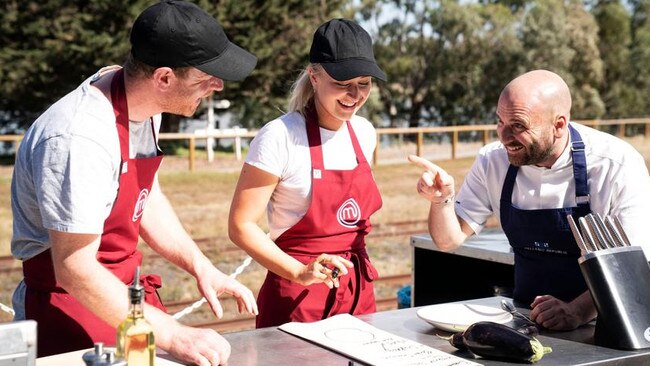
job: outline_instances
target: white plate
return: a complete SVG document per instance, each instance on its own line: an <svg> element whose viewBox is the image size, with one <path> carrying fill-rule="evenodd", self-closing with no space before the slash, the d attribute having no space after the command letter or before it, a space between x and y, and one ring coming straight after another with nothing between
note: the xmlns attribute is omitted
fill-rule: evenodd
<svg viewBox="0 0 650 366"><path fill-rule="evenodd" d="M449 304L441 304L426 306L418 309L417 313L418 317L426 321L437 328L452 332L464 331L470 325L476 322L483 321L490 321L498 323L505 323L510 322L513 318L511 314L499 308L480 305L451 303Z"/></svg>

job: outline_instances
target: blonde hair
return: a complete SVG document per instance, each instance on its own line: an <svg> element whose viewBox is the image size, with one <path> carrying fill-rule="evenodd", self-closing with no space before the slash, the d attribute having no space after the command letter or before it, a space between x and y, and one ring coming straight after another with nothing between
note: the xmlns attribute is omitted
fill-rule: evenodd
<svg viewBox="0 0 650 366"><path fill-rule="evenodd" d="M314 90L310 80L309 69L317 73L323 71L321 64L310 64L303 70L297 79L293 84L291 88L288 110L290 112L297 111L304 116L306 115L305 110L307 106L314 97Z"/></svg>

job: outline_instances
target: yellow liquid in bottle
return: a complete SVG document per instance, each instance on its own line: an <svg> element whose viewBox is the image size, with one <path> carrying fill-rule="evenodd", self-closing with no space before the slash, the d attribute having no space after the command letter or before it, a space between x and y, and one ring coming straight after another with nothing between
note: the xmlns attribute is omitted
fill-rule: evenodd
<svg viewBox="0 0 650 366"><path fill-rule="evenodd" d="M150 325L143 316L141 312L135 312L135 317L133 311L121 325L117 328L117 339L116 356L123 358L127 361L127 366L154 366L155 362L155 348L154 335Z"/></svg>

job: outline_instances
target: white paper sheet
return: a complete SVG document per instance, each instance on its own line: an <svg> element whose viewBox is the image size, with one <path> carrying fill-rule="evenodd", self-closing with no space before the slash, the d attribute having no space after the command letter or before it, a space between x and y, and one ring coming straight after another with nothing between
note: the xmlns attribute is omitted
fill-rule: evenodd
<svg viewBox="0 0 650 366"><path fill-rule="evenodd" d="M447 366L456 365L460 366L481 365L449 354L433 348L395 335L377 328L349 314L340 314L321 321L309 323L290 322L282 325L278 328L289 333L316 343L354 359L373 365L382 366L399 366L432 365Z"/></svg>

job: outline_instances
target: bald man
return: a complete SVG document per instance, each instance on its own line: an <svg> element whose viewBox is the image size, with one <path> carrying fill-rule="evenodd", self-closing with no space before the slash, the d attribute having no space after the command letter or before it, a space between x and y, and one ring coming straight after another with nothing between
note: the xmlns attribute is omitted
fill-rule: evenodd
<svg viewBox="0 0 650 366"><path fill-rule="evenodd" d="M531 319L546 328L556 330L571 330L591 320L596 316L596 309L579 268L578 259L580 251L569 229L566 217L570 213L576 219L589 213L618 216L633 245L642 245L646 256L650 259L650 239L641 231L650 221L650 178L643 157L629 144L613 136L570 121L571 97L568 86L558 75L546 70L535 70L515 78L502 90L497 107L497 130L499 141L486 145L481 150L456 197L454 179L438 166L417 156L410 156L409 160L425 170L417 185L419 195L430 201L429 230L436 246L445 252L457 248L470 236L479 233L490 216L496 213L515 254L515 285L513 297L518 303L531 304Z"/></svg>

